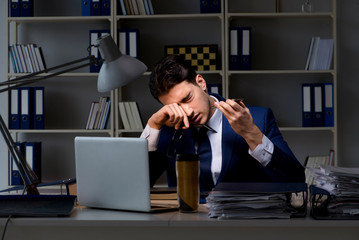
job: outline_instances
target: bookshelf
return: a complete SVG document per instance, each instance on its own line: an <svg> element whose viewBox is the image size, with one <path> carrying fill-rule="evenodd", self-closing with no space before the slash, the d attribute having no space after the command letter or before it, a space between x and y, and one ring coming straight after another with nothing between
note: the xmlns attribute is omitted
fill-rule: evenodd
<svg viewBox="0 0 359 240"><path fill-rule="evenodd" d="M86 56L89 43L89 29L109 29L115 41L118 42L117 29L139 29L140 36L138 48L139 58L150 68L142 77L124 87L105 94L98 93L96 89L97 73L89 73L88 68L65 74L36 84L45 87L45 103L46 121L44 130L11 130L15 139L21 141L43 141L43 163L44 181L51 181L68 178L75 176L73 140L76 135L105 136L139 136L141 130L124 130L119 112L118 101L137 101L144 125L153 112L157 110L161 105L153 99L148 90L148 80L151 72L155 65L165 54L164 49L166 45L181 45L214 44L218 46L218 68L214 71L199 71L208 82L222 85L222 95L227 98L244 97L246 104L272 107L281 131L299 160L304 163L305 156L326 153L331 149L335 150L335 157L337 161L337 111L335 107L335 127L301 128L301 82L334 82L334 106L336 106L337 66L336 55L336 0L316 0L311 13L300 13L300 1L288 0L280 0L280 11L276 11L275 0L221 0L221 12L200 14L200 1L186 0L152 0L155 15L122 15L116 0L111 0L111 16L81 16L81 0L61 0L61 7L54 5L55 1L35 0L35 17L7 17L8 35L8 43L36 43L43 48L47 67L53 66ZM228 60L229 26L251 26L253 46L252 51L252 70L230 70L227 66ZM334 38L334 57L332 69L326 71L304 70L310 38L316 36ZM108 128L104 130L85 130L91 101L97 100L101 96L111 96L111 112ZM7 73L8 79L24 74ZM8 174L5 168L1 173ZM324 139L324 143L316 144Z"/></svg>

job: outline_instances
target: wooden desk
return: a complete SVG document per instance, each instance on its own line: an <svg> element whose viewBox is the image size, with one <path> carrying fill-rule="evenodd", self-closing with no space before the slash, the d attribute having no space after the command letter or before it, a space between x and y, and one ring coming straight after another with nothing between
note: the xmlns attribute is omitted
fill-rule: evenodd
<svg viewBox="0 0 359 240"><path fill-rule="evenodd" d="M67 239L65 240L94 239L132 239L130 240L141 239L189 240L196 239L216 240L239 239L264 239L268 240L289 239L297 240L321 239L330 240L359 239L359 221L322 221L311 219L310 217L284 220L271 219L251 220L218 220L208 218L206 209L202 205L199 213L187 213L171 212L156 214L139 213L82 208L77 208L70 217L58 218L15 218L10 221L6 232L5 239L48 240ZM0 230L2 234L6 219L0 217Z"/></svg>

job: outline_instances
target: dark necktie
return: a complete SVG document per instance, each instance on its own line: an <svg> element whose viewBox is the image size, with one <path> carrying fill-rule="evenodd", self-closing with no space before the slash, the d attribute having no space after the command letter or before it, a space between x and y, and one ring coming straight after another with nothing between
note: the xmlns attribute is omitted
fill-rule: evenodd
<svg viewBox="0 0 359 240"><path fill-rule="evenodd" d="M197 154L198 153L200 157L200 178L205 187L207 189L202 189L205 190L210 190L214 185L212 177L211 169L212 155L211 147L209 139L207 135L207 129L203 127L199 129L198 135L196 139L198 144Z"/></svg>

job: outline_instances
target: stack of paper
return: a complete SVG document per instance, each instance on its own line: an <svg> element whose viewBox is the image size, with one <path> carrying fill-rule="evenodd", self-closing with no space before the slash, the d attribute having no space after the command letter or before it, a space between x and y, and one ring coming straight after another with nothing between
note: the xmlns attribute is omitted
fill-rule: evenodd
<svg viewBox="0 0 359 240"><path fill-rule="evenodd" d="M326 190L330 195L327 206L327 214L351 215L355 215L359 216L359 168L352 168L336 167L324 165L321 165L319 169L311 169L311 173L314 179L314 185L319 188Z"/></svg>
<svg viewBox="0 0 359 240"><path fill-rule="evenodd" d="M263 218L288 218L296 216L305 216L306 212L306 192L307 185L304 183L225 183L220 185L213 191L212 191L206 199L209 207L209 215L211 218L226 219ZM299 204L295 204L292 200L292 194L301 194L302 198L302 202Z"/></svg>

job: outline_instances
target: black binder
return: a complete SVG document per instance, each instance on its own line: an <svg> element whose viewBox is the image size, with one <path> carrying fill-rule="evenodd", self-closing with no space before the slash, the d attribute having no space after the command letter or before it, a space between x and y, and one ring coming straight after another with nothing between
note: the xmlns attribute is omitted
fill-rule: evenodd
<svg viewBox="0 0 359 240"><path fill-rule="evenodd" d="M347 204L347 206L356 206L357 209L359 205L359 198L354 198L340 199L336 196L330 193L324 189L311 185L310 187L311 209L310 214L314 219L323 220L359 220L359 214L350 215L350 214L331 211L329 209L330 204L341 202L343 204Z"/></svg>

